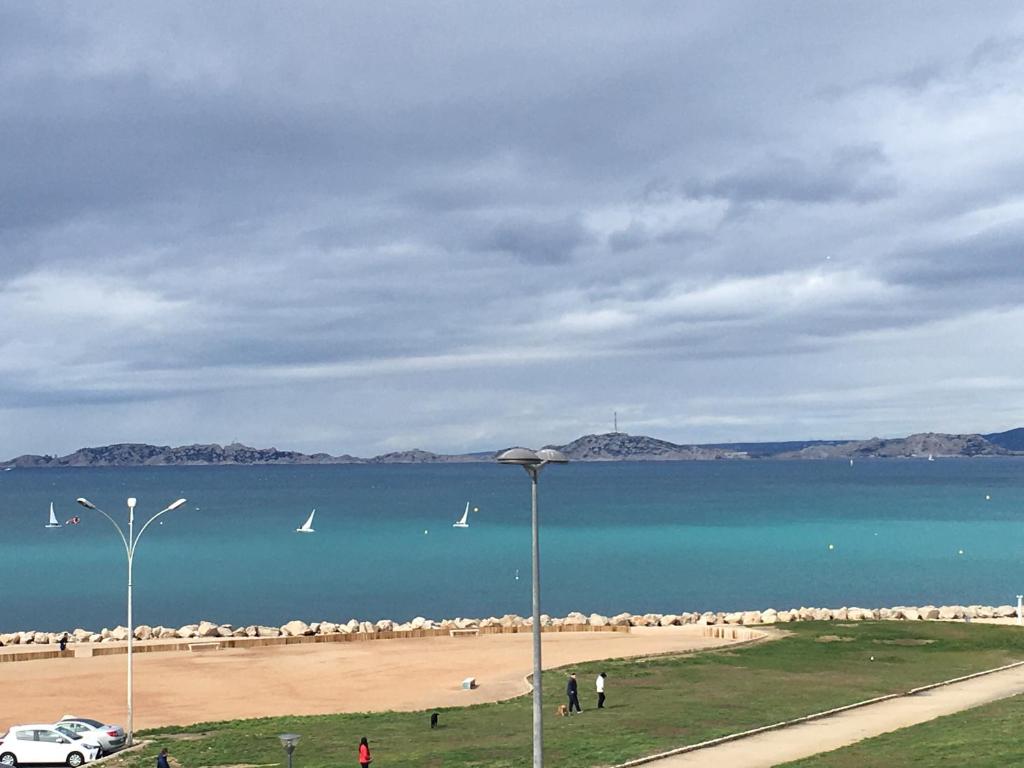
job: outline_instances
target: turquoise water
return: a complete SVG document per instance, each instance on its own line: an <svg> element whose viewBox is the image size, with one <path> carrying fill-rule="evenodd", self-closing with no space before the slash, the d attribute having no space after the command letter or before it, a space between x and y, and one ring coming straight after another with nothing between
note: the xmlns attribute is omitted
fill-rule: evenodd
<svg viewBox="0 0 1024 768"><path fill-rule="evenodd" d="M125 497L138 496L141 520L181 495L190 502L149 528L138 547L135 563L136 623L179 625L204 618L236 624L279 623L292 618L328 620L528 614L530 609L529 480L518 467L476 465L219 467L18 470L0 473L0 594L0 630L114 626L124 622L125 559L121 543L107 520L74 504L83 495L117 518L126 520ZM769 607L1013 602L1024 586L1024 459L827 462L709 462L574 464L545 468L540 488L543 609L550 614L743 609ZM78 513L83 523L53 531L43 528L51 499L62 522ZM479 508L467 530L452 528L467 500ZM313 506L317 507L314 536L293 533Z"/></svg>

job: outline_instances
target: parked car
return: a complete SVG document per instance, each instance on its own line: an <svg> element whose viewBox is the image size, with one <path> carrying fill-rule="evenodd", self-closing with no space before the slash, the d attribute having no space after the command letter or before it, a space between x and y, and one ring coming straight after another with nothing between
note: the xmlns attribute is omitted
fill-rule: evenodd
<svg viewBox="0 0 1024 768"><path fill-rule="evenodd" d="M39 724L11 726L7 733L0 739L0 765L7 766L36 763L53 764L62 763L72 768L77 768L86 762L96 759L100 753L99 745L59 725Z"/></svg>
<svg viewBox="0 0 1024 768"><path fill-rule="evenodd" d="M94 719L70 715L66 715L54 725L62 726L82 736L88 741L98 744L103 754L110 754L124 747L126 740L126 734L124 728L118 725L105 724Z"/></svg>

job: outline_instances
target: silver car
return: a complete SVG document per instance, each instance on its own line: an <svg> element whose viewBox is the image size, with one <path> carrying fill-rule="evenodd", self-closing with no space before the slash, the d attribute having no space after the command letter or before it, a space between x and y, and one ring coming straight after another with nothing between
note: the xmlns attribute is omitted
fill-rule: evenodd
<svg viewBox="0 0 1024 768"><path fill-rule="evenodd" d="M65 715L62 719L55 724L86 738L86 740L98 744L102 754L109 754L125 747L126 736L124 728L117 725L108 725L94 719L69 715Z"/></svg>

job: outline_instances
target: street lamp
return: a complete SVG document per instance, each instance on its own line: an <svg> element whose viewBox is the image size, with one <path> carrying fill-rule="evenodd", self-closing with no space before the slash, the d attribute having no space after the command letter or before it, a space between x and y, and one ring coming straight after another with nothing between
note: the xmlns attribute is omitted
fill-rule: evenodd
<svg viewBox="0 0 1024 768"><path fill-rule="evenodd" d="M292 768L292 755L301 737L299 734L291 733L279 734L280 741L288 756L288 768Z"/></svg>
<svg viewBox="0 0 1024 768"><path fill-rule="evenodd" d="M569 459L563 453L553 449L542 449L537 451L521 448L513 448L502 453L496 458L499 463L523 466L531 480L532 516L532 628L533 650L533 768L543 768L542 706L541 677L542 672L541 651L540 603L539 536L538 517L538 481L540 470L548 463L568 463Z"/></svg>
<svg viewBox="0 0 1024 768"><path fill-rule="evenodd" d="M134 631L132 610L133 606L132 590L133 586L132 572L133 560L137 544L147 527L157 518L165 513L176 509L186 503L186 498L179 499L151 517L135 535L134 531L134 514L136 503L136 497L127 498L127 505L129 510L128 535L126 536L120 525L109 515L85 498L77 498L77 503L86 508L98 512L108 519L117 531L125 547L127 558L127 680L127 719L126 746L133 745L133 647Z"/></svg>

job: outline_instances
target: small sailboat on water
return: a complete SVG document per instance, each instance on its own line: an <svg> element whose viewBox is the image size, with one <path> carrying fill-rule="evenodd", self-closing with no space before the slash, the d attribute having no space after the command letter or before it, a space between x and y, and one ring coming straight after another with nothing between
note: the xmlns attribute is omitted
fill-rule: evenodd
<svg viewBox="0 0 1024 768"><path fill-rule="evenodd" d="M927 460L930 461L935 461L933 454L930 453Z"/></svg>
<svg viewBox="0 0 1024 768"><path fill-rule="evenodd" d="M316 510L314 507L309 516L305 522L302 526L296 529L296 532L303 533L311 533L315 532L312 526L313 521Z"/></svg>
<svg viewBox="0 0 1024 768"><path fill-rule="evenodd" d="M49 522L44 526L47 528L58 528L62 527L58 521L55 514L54 507L52 502L50 502L49 511Z"/></svg>
<svg viewBox="0 0 1024 768"><path fill-rule="evenodd" d="M469 526L468 520L469 508L469 502L467 502L464 512L460 519L457 522L453 523L453 527L462 528L468 528Z"/></svg>

